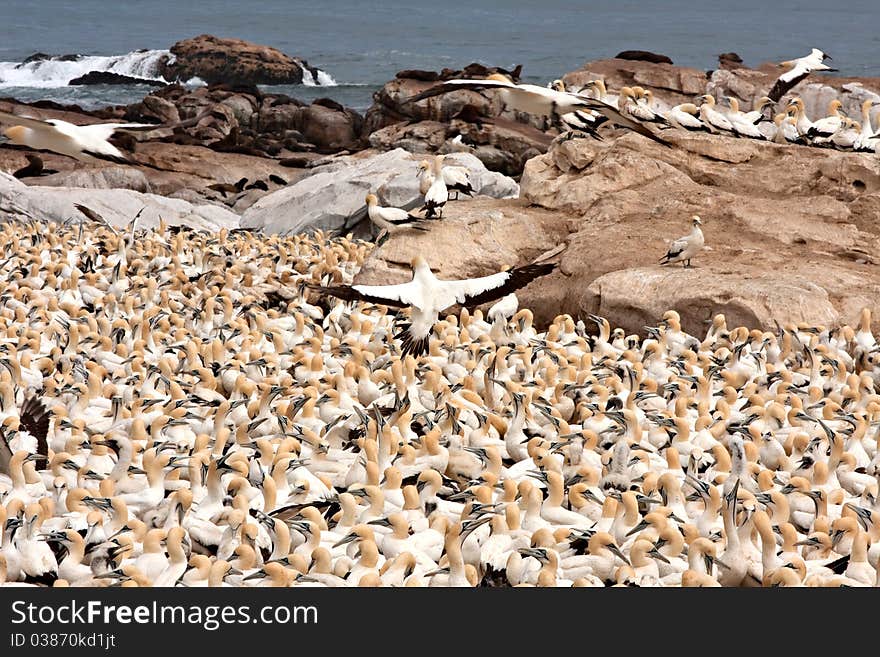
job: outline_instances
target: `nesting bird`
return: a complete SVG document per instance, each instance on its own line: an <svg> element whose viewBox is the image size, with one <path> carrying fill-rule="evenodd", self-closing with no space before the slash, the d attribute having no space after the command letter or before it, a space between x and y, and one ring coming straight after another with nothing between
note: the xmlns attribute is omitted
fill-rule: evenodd
<svg viewBox="0 0 880 657"><path fill-rule="evenodd" d="M514 296L504 296L486 313L468 307L546 272L535 265L468 281L442 281L417 261L413 280L363 305L320 293L338 287L342 296L371 296L352 280L374 245L348 237L278 236L134 226L128 236L87 215L81 226L11 220L0 235L0 430L7 457L0 478L0 584L95 586L866 586L877 585L880 550L880 458L875 425L880 415L880 359L871 311L864 309L852 327L786 323L773 332L737 325L719 313L704 332L698 315L668 310L640 338L595 315L586 323L561 314L542 327ZM395 299L423 324L424 356L399 348L397 318L384 307ZM440 318L445 302L466 307Z"/></svg>

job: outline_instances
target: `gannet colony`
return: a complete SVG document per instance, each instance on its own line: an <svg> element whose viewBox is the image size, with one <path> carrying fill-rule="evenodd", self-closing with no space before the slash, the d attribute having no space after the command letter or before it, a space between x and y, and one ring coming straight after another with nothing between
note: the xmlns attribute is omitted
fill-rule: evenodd
<svg viewBox="0 0 880 657"><path fill-rule="evenodd" d="M432 230L455 197L474 193L466 169L447 166L438 154L418 167L423 205L406 209L381 206L374 189L365 196L368 218L381 231L376 243L319 232L279 237L242 229L209 232L171 225L113 227L85 205L76 221L48 222L28 212L7 221L0 240L0 584L19 586L880 586L880 353L866 308L857 326L782 325L773 331L731 325L720 312L704 334L688 334L674 309L631 336L599 316L560 316L540 327L515 291L554 271L554 262L536 261L472 279L450 280L433 273L431 252L413 259L411 280L394 286L353 283L364 260L390 233ZM546 86L515 84L505 76L446 80L409 99L411 103L466 87L500 95L507 106L564 128L560 139L602 138L596 130L605 121L667 145L665 130L704 130L733 136L876 152L878 142L866 100L861 123L843 115L835 98L827 116L811 122L797 97L776 114L764 112L813 71L829 70L826 53L817 50L788 63L768 96L743 113L734 99L722 108L711 94L661 112L647 90L632 85L610 93L601 79L575 90L556 80ZM152 124L109 123L86 126L3 113L4 135L12 143L88 161L131 159L107 140L117 131L156 129ZM688 216L692 232L656 243L654 262L690 268L707 256L701 218Z"/></svg>

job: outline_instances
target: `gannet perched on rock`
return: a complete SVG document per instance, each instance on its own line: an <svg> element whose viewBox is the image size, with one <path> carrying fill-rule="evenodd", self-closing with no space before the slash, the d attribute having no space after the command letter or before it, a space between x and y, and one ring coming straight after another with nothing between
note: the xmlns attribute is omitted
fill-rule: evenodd
<svg viewBox="0 0 880 657"><path fill-rule="evenodd" d="M433 179L424 196L424 204L421 209L425 213L425 217L429 219L442 216L442 211L443 207L448 200L448 190L442 173L444 156L439 154L434 157L431 169Z"/></svg>
<svg viewBox="0 0 880 657"><path fill-rule="evenodd" d="M700 97L701 103L699 110L700 117L704 124L708 125L711 132L716 129L734 132L734 127L728 118L719 112L715 107L716 102L714 97L710 94L706 94Z"/></svg>
<svg viewBox="0 0 880 657"><path fill-rule="evenodd" d="M674 106L663 115L672 126L692 131L708 131L708 129L698 117L699 112L699 108L692 103L685 103Z"/></svg>
<svg viewBox="0 0 880 657"><path fill-rule="evenodd" d="M473 196L474 190L470 178L468 168L463 166L450 166L444 164L441 169L444 182L448 192L455 192L457 200L459 193L463 193L469 196ZM420 190L422 194L427 194L434 180L434 175L431 163L427 160L422 160L419 165L418 174L420 181Z"/></svg>
<svg viewBox="0 0 880 657"><path fill-rule="evenodd" d="M94 162L98 160L106 160L118 163L137 164L107 140L117 132L136 131L149 131L173 126L154 124L126 123L100 123L79 126L59 119L42 120L4 112L0 112L0 122L12 125L2 133L10 143L38 150L45 150L68 156L84 162Z"/></svg>
<svg viewBox="0 0 880 657"><path fill-rule="evenodd" d="M365 198L369 218L373 224L389 234L406 228L422 231L427 231L424 220L419 216L411 214L400 208L379 206L377 195L370 193Z"/></svg>
<svg viewBox="0 0 880 657"><path fill-rule="evenodd" d="M604 102L567 92L529 84L515 84L507 77L499 73L495 73L484 79L453 79L434 86L406 100L406 103L418 102L423 99L463 89L479 90L498 90L505 106L509 109L547 118L558 124L560 116L580 110L595 110L617 125L628 128L664 145L669 144L637 121L623 115L614 107Z"/></svg>
<svg viewBox="0 0 880 657"><path fill-rule="evenodd" d="M411 307L410 323L396 335L402 339L403 355L411 353L417 356L427 352L430 333L441 311L458 303L472 307L504 296L537 278L552 273L555 264L532 264L480 278L459 280L441 280L436 278L425 260L418 256L412 260L413 277L410 282L396 285L372 286L364 285L316 286L312 288L348 301L359 300L394 307Z"/></svg>
<svg viewBox="0 0 880 657"><path fill-rule="evenodd" d="M702 222L699 216L693 215L693 228L690 234L679 238L671 243L667 252L661 260L661 264L667 264L677 262L682 262L684 267L691 267L690 260L704 247L704 236L700 227Z"/></svg>
<svg viewBox="0 0 880 657"><path fill-rule="evenodd" d="M831 59L831 57L819 49L813 48L809 55L797 59L781 62L778 66L791 67L777 79L768 95L771 100L777 102L792 88L809 75L813 71L837 71L823 63L825 59Z"/></svg>

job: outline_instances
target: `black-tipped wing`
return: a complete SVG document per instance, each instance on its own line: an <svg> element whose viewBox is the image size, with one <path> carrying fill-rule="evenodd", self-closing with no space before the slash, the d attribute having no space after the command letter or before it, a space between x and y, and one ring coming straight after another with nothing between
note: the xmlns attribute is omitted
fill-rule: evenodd
<svg viewBox="0 0 880 657"><path fill-rule="evenodd" d="M523 287L536 278L549 274L555 269L556 265L552 263L532 264L516 268L490 276L462 281L450 281L450 290L455 296L449 305L459 303L469 308L475 307L500 298Z"/></svg>
<svg viewBox="0 0 880 657"><path fill-rule="evenodd" d="M625 116L617 109L610 105L599 100L579 97L584 104L584 108L598 112L616 125L630 129L656 142L668 147L671 147L670 143L658 136L640 122Z"/></svg>
<svg viewBox="0 0 880 657"><path fill-rule="evenodd" d="M512 88L514 85L496 80L482 80L454 79L429 88L422 92L405 100L404 104L416 102L428 98L463 89L478 91L486 89L499 88Z"/></svg>
<svg viewBox="0 0 880 657"><path fill-rule="evenodd" d="M403 308L410 305L413 299L411 282L399 285L379 286L344 285L340 286L309 286L313 289L323 294L328 294L347 301L363 301L380 305Z"/></svg>
<svg viewBox="0 0 880 657"><path fill-rule="evenodd" d="M779 76L770 92L767 97L776 102L790 90L809 75L812 68L801 60L794 60L798 62L789 70Z"/></svg>
<svg viewBox="0 0 880 657"><path fill-rule="evenodd" d="M20 428L26 431L31 435L35 437L37 441L37 453L43 456L48 456L47 437L49 428L50 414L43 402L37 396L33 395L26 398L19 412L20 422Z"/></svg>

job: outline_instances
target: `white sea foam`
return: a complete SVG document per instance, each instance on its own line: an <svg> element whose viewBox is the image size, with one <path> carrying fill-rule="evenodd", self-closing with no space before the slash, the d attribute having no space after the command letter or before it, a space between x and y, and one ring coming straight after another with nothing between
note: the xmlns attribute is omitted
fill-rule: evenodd
<svg viewBox="0 0 880 657"><path fill-rule="evenodd" d="M303 86L313 87L318 86L326 87L337 86L337 82L329 74L322 70L317 69L317 81L309 68L303 67Z"/></svg>
<svg viewBox="0 0 880 657"><path fill-rule="evenodd" d="M15 62L0 62L0 87L58 88L67 86L70 81L92 71L105 71L138 78L164 81L159 72L161 62L170 56L169 50L144 50L113 56L80 56L71 61L62 61L59 57L25 63Z"/></svg>
<svg viewBox="0 0 880 657"><path fill-rule="evenodd" d="M0 88L40 88L49 89L66 87L70 81L92 71L111 72L132 77L166 82L159 72L163 60L173 64L175 57L167 50L142 50L114 56L79 56L74 59L65 61L57 57L25 63L17 62L0 62ZM303 86L337 86L336 81L325 71L317 69L317 80L309 69L303 68ZM196 77L186 83L189 86L204 85L203 81Z"/></svg>

